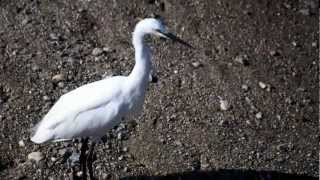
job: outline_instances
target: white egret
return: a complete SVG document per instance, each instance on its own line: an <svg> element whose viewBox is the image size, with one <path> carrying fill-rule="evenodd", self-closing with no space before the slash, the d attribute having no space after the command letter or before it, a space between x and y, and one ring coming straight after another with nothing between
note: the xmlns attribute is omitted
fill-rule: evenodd
<svg viewBox="0 0 320 180"><path fill-rule="evenodd" d="M35 127L31 136L31 141L38 144L50 141L57 141L70 140L74 138L86 138L81 149L80 162L81 164L81 157L85 156L85 152L87 148L87 138L91 137L95 141L101 138L109 130L120 123L124 117L135 115L141 111L144 101L148 79L151 69L151 55L149 47L144 42L145 35L149 34L158 36L178 42L190 47L190 45L178 38L172 34L167 32L162 22L156 19L148 18L140 21L135 27L132 41L135 51L135 64L131 73L127 76L115 76L84 85L61 96L58 100L44 117ZM90 151L92 156L93 147ZM87 160L82 159L84 163ZM85 171L85 165L83 171Z"/></svg>

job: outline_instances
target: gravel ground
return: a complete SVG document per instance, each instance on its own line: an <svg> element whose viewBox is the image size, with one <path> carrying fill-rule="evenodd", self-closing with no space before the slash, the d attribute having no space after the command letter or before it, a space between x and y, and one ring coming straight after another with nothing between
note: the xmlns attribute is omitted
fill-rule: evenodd
<svg viewBox="0 0 320 180"><path fill-rule="evenodd" d="M198 178L233 179L297 179L302 177L312 179L318 176L319 136L318 124L319 116L319 5L317 0L261 0L257 1L239 0L226 1L218 0L171 1L165 0L123 1L81 0L77 1L21 0L1 0L0 5L0 137L0 179L74 179L66 159L82 145L77 141L71 142L36 145L29 141L30 128L37 123L61 95L84 84L114 75L128 75L134 64L134 51L131 44L131 33L139 18L150 17L163 17L170 31L174 32L194 46L196 50L191 50L179 45L153 38L148 40L153 50L154 75L159 81L150 84L143 114L133 121L121 125L106 133L103 143L96 147L95 174L98 179L194 179ZM78 170L75 165L74 170L76 175Z"/></svg>

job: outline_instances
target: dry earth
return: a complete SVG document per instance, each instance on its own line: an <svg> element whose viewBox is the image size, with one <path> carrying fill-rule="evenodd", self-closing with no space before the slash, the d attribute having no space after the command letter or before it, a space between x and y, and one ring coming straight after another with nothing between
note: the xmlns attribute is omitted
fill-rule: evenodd
<svg viewBox="0 0 320 180"><path fill-rule="evenodd" d="M170 31L174 32L194 46L194 50L154 38L148 40L153 50L154 74L159 81L150 84L143 114L133 122L122 124L106 134L105 143L99 145L96 152L95 171L96 177L100 179L236 179L298 179L302 177L312 179L318 176L319 136L319 65L319 5L317 0L233 0L229 1L215 0L172 1L166 0L123 1L117 0L79 0L75 1L27 0L0 0L0 171L1 179L63 179L72 177L70 170L64 160L81 145L76 142L70 143L50 143L36 146L29 140L30 128L37 123L61 95L81 85L112 75L128 75L134 64L134 51L131 44L131 32L139 18L159 16L164 19ZM28 159L28 154L39 151L42 155L38 163ZM220 106L221 101L230 104L223 111Z"/></svg>

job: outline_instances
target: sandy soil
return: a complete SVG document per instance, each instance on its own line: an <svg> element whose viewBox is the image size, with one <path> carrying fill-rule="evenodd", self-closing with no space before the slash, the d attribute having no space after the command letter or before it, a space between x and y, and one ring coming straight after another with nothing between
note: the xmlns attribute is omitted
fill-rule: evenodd
<svg viewBox="0 0 320 180"><path fill-rule="evenodd" d="M30 128L37 123L62 94L82 85L112 75L128 75L134 64L134 51L131 44L131 33L139 18L150 17L163 17L169 30L177 34L194 46L195 50L188 49L182 46L154 38L148 39L153 51L154 75L159 81L150 84L143 114L133 122L122 124L110 132L106 132L105 143L97 146L95 166L96 177L100 179L196 179L283 179L314 178L318 176L319 136L318 124L319 118L319 3L314 0L260 0L256 1L238 0L226 1L218 0L170 1L166 0L122 1L82 0L77 1L1 0L0 5L0 170L1 179L75 179L65 161L72 151L79 149L80 143L50 143L36 146L29 140ZM38 163L28 159L28 154L39 151L42 156ZM226 110L221 110L219 97L230 105Z"/></svg>

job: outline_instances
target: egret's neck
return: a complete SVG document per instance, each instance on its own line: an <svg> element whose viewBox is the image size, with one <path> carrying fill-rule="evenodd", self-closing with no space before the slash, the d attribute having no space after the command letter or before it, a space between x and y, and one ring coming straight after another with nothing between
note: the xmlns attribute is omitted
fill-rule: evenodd
<svg viewBox="0 0 320 180"><path fill-rule="evenodd" d="M134 31L133 34L133 43L135 51L135 65L132 71L129 76L129 78L136 84L140 86L142 82L145 87L148 82L149 75L151 70L150 50L148 46L144 44L144 37L145 33L143 33L140 31Z"/></svg>

